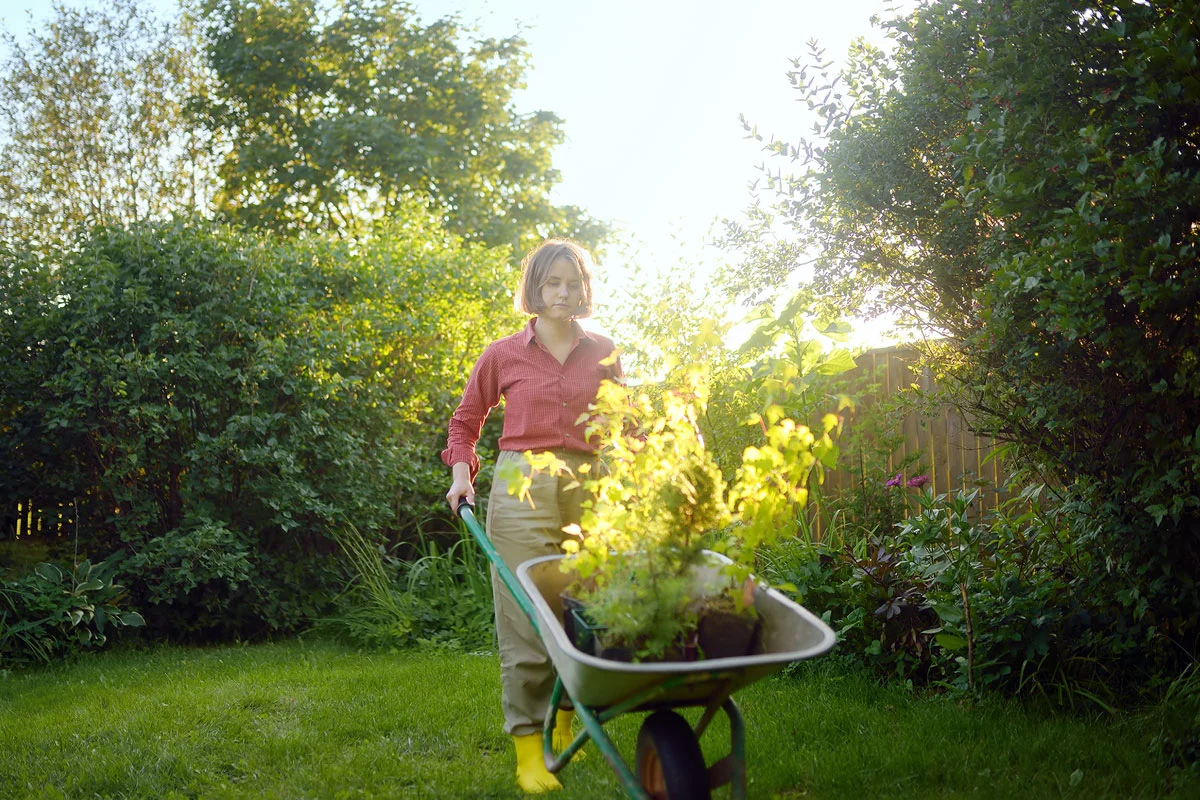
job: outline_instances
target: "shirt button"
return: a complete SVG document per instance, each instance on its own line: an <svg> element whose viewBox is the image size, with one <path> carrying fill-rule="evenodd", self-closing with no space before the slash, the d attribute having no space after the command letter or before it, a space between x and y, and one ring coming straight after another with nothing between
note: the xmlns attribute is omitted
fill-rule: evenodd
<svg viewBox="0 0 1200 800"><path fill-rule="evenodd" d="M567 402L563 402L562 405L563 407L567 407L568 403Z"/></svg>

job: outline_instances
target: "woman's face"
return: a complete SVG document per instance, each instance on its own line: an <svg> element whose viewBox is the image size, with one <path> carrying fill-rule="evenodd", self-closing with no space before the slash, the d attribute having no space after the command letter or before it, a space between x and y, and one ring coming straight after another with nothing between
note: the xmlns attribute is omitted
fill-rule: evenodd
<svg viewBox="0 0 1200 800"><path fill-rule="evenodd" d="M558 258L551 264L547 277L540 289L540 298L542 306L539 316L557 320L570 320L579 310L582 300L582 280L578 269L574 262L565 258Z"/></svg>

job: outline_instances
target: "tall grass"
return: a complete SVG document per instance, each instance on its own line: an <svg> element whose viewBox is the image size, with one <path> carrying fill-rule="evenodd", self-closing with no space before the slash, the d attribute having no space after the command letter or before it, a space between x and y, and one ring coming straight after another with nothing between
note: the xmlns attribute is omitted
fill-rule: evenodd
<svg viewBox="0 0 1200 800"><path fill-rule="evenodd" d="M317 627L353 644L382 649L407 647L417 643L433 643L461 649L485 649L493 640L492 606L488 561L469 535L462 533L447 546L439 545L439 538L419 534L409 558L401 558L369 542L357 529L348 526L336 535L356 576L338 600L338 613L317 622Z"/></svg>

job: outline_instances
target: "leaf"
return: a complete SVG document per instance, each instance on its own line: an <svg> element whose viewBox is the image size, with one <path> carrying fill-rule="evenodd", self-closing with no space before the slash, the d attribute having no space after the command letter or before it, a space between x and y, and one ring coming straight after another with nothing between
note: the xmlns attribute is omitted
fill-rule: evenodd
<svg viewBox="0 0 1200 800"><path fill-rule="evenodd" d="M962 637L956 635L944 633L939 633L934 637L938 645L953 652L964 649L968 642Z"/></svg>
<svg viewBox="0 0 1200 800"><path fill-rule="evenodd" d="M828 354L817 366L815 371L822 375L837 375L855 369L858 365L849 350L839 348Z"/></svg>
<svg viewBox="0 0 1200 800"><path fill-rule="evenodd" d="M834 321L829 323L820 329L820 333L824 336L836 342L844 342L848 340L853 331L853 327L849 322L843 321Z"/></svg>
<svg viewBox="0 0 1200 800"><path fill-rule="evenodd" d="M65 573L55 565L43 562L36 565L34 568L35 573L44 579L56 583L61 583L65 577Z"/></svg>

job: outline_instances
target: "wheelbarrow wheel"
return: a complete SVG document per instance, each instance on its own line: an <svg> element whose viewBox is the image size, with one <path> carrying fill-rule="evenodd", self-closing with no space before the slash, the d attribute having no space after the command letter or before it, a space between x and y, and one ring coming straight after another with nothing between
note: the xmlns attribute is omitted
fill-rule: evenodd
<svg viewBox="0 0 1200 800"><path fill-rule="evenodd" d="M671 711L658 711L647 717L639 732L636 751L637 777L642 786L653 800L710 800L711 795L707 770L699 744L688 722L680 715Z"/></svg>

